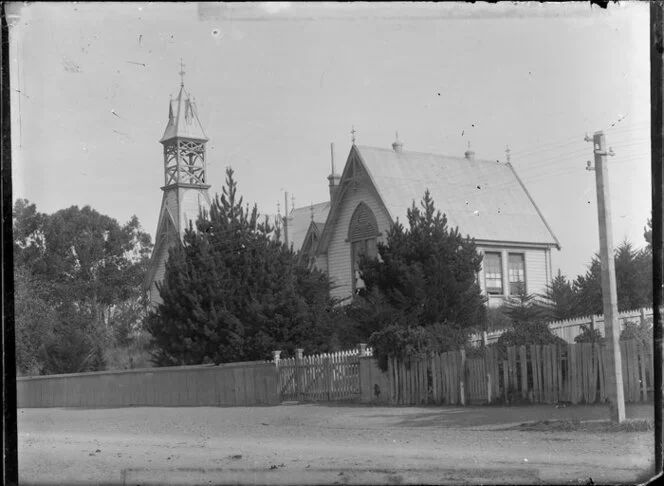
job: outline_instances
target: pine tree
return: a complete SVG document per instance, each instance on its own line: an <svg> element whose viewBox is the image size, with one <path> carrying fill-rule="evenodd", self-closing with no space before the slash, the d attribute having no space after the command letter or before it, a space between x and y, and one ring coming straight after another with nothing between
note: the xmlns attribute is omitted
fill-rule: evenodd
<svg viewBox="0 0 664 486"><path fill-rule="evenodd" d="M426 191L419 209L414 203L407 213L409 226L407 230L398 222L388 231L386 243L378 243L380 260L362 262L360 268L367 292L377 289L385 296L392 307L414 318L416 323L424 326L446 321L461 329L470 329L476 326L483 316L484 302L476 277L480 269L482 258L476 249L474 240L469 237L462 237L457 228L449 228L446 216L436 209L430 193Z"/></svg>
<svg viewBox="0 0 664 486"><path fill-rule="evenodd" d="M541 296L544 301L548 303L549 315L550 320L562 320L569 319L575 316L576 308L578 307L576 295L572 283L568 281L566 277L559 270L557 275L549 285L548 283L545 293Z"/></svg>
<svg viewBox="0 0 664 486"><path fill-rule="evenodd" d="M652 254L646 250L636 250L626 239L614 252L618 303L619 311L631 310L652 305ZM603 313L601 274L601 263L598 255L595 255L585 275L577 277L573 285L577 300L575 312L575 316L598 314Z"/></svg>
<svg viewBox="0 0 664 486"><path fill-rule="evenodd" d="M273 237L274 229L266 218L261 221L255 205L251 211L238 194L232 171L229 167L221 197L216 196L209 212L200 216L195 229L191 227L186 231L182 245L174 247L169 253L164 280L158 286L163 302L150 317L150 328L156 347L154 359L158 365L173 365L229 362L269 358L271 350L280 349L288 353L298 346L311 351L327 350L330 345L331 307L327 277L318 270L312 270L282 243Z"/></svg>
<svg viewBox="0 0 664 486"><path fill-rule="evenodd" d="M469 332L483 328L485 316L484 300L476 280L482 260L471 237L462 237L457 228L448 228L446 216L436 209L430 193L426 191L419 207L414 204L407 212L408 229L398 222L389 229L385 243L377 244L380 258L372 260L363 259L360 263L360 275L366 286L360 294L361 300L353 305L355 316L359 315L376 330L370 340L380 364L384 366L386 356L408 348L413 356L432 350L443 351L463 346Z"/></svg>

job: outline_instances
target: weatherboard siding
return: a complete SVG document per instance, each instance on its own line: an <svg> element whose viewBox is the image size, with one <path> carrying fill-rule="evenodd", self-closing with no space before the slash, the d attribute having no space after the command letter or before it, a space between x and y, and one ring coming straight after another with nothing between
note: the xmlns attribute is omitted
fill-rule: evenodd
<svg viewBox="0 0 664 486"><path fill-rule="evenodd" d="M338 219L334 227L327 253L327 267L332 287L331 294L333 298L343 299L352 296L351 246L348 240L349 225L353 214L358 205L363 202L370 208L376 218L381 236L378 241L383 240L391 223L389 217L381 206L367 181L361 181L356 188L351 185L343 195L343 201L339 213Z"/></svg>
<svg viewBox="0 0 664 486"><path fill-rule="evenodd" d="M206 190L193 188L180 188L180 196L181 226L180 231L183 236L191 221L194 228L201 209L209 210L210 204Z"/></svg>
<svg viewBox="0 0 664 486"><path fill-rule="evenodd" d="M536 293L545 293L548 282L547 279L547 259L546 250L543 249L539 250L530 249L525 251L526 271L526 289L529 294Z"/></svg>
<svg viewBox="0 0 664 486"><path fill-rule="evenodd" d="M155 306L161 304L163 301L157 288L157 282L161 282L163 280L165 273L165 266L168 253L168 249L166 245L164 245L159 249L159 253L155 260L156 268L152 282L150 286L150 298L151 304Z"/></svg>

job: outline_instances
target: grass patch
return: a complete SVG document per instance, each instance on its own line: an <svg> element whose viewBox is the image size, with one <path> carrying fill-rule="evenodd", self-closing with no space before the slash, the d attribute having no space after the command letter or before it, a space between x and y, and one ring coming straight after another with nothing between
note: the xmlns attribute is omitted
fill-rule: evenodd
<svg viewBox="0 0 664 486"><path fill-rule="evenodd" d="M548 420L523 423L518 426L510 428L509 430L534 431L573 431L596 432L649 432L654 430L654 422L651 420L627 420L620 424L615 424L609 421L587 422L582 422L578 419L573 419L569 420Z"/></svg>

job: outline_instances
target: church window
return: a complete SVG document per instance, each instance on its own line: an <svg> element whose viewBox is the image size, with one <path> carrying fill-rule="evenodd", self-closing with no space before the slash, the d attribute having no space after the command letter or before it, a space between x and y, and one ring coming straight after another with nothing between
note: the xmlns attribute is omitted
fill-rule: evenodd
<svg viewBox="0 0 664 486"><path fill-rule="evenodd" d="M499 295L503 294L502 269L502 258L500 253L496 252L486 252L484 256L484 263L485 285L487 294L495 295Z"/></svg>
<svg viewBox="0 0 664 486"><path fill-rule="evenodd" d="M525 261L524 254L514 254L510 253L508 257L508 268L509 290L510 295L519 295L526 292L525 277Z"/></svg>
<svg viewBox="0 0 664 486"><path fill-rule="evenodd" d="M378 257L377 246L377 237L379 234L376 218L370 208L364 203L360 203L357 207L352 217L349 227L349 240L351 244L351 257L352 287L354 295L360 289L365 286L360 277L359 265L362 257L372 259Z"/></svg>

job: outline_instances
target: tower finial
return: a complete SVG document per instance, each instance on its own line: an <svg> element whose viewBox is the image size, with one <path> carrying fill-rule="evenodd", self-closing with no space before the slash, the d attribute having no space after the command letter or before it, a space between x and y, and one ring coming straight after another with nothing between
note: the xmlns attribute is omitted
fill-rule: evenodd
<svg viewBox="0 0 664 486"><path fill-rule="evenodd" d="M352 128L351 132L350 132L352 136L352 144L355 145L356 137L355 138L356 131L353 124Z"/></svg>
<svg viewBox="0 0 664 486"><path fill-rule="evenodd" d="M506 144L506 150L505 148L506 156L506 162L509 163L511 162L511 151L508 144L507 146Z"/></svg>
<svg viewBox="0 0 664 486"><path fill-rule="evenodd" d="M185 86L184 85L184 76L186 73L184 70L185 65L184 67L182 57L180 61L181 69L179 73L179 74L181 78L181 87Z"/></svg>

